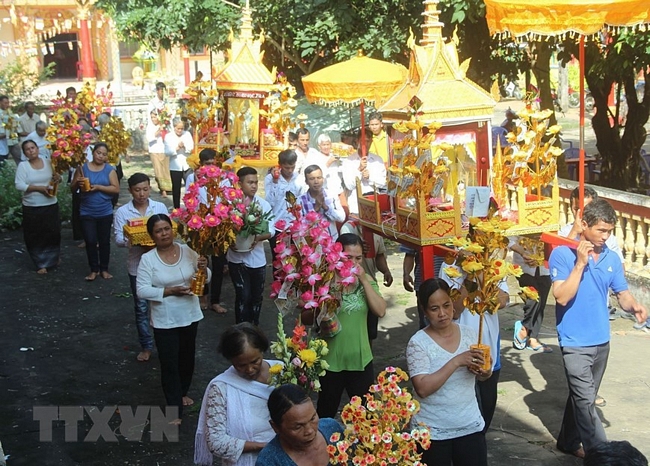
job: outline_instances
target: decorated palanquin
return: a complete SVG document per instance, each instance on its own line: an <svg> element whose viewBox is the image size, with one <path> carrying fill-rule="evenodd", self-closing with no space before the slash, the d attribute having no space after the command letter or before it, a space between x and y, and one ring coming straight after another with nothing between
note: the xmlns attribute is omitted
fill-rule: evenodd
<svg viewBox="0 0 650 466"><path fill-rule="evenodd" d="M269 71L262 62L263 54L261 47L264 37L254 38L252 25L251 10L247 3L242 10L242 22L239 36L235 38L231 33L231 48L229 52L229 60L221 69L216 71L214 79L224 101L225 123L229 145L236 157L247 159L258 159L267 160L275 165L280 149L274 140L265 137L265 121L261 113L265 105L265 101L269 95L276 81L276 70Z"/></svg>
<svg viewBox="0 0 650 466"><path fill-rule="evenodd" d="M411 53L407 80L379 109L386 122L394 122L392 129L393 151L388 172L388 193L359 196L359 214L363 225L380 234L416 246L447 243L449 239L464 234L461 214L464 210L466 189L471 186L487 186L490 155L490 123L496 102L490 95L465 76L469 62L459 63L455 42L445 43L442 37L442 24L438 20L437 0L426 0L421 45L416 45L412 37L408 43Z"/></svg>
<svg viewBox="0 0 650 466"><path fill-rule="evenodd" d="M557 157L562 154L562 149L555 145L560 129L559 125L549 126L550 110L536 111L527 108L519 112L520 124L506 137L508 144L503 149L498 141L491 172L494 199L499 204L501 216L516 224L507 231L507 235L526 235L559 230L559 189L557 177Z"/></svg>

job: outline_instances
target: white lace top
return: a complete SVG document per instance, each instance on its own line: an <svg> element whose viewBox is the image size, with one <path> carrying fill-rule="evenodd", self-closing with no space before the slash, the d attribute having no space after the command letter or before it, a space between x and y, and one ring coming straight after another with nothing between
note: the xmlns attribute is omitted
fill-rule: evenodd
<svg viewBox="0 0 650 466"><path fill-rule="evenodd" d="M424 424L429 428L432 440L445 440L460 437L481 431L484 426L484 421L480 413L475 392L475 376L464 367L459 367L439 390L425 398L415 397L421 403L421 409L412 419L412 425ZM478 337L474 330L464 325L459 325L461 334L459 345L455 352L451 353L442 348L423 330L418 331L410 340L407 346L406 356L411 379L418 375L434 373L444 366L448 361L457 355L469 350L470 345L476 343Z"/></svg>

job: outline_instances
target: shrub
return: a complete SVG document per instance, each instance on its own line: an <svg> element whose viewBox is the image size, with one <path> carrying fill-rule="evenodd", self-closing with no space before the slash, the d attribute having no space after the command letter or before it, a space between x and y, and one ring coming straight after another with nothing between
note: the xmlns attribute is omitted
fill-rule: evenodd
<svg viewBox="0 0 650 466"><path fill-rule="evenodd" d="M16 229L20 227L22 223L22 194L15 187L15 176L16 168L13 162L7 161L0 166L0 201L0 228L7 229Z"/></svg>
<svg viewBox="0 0 650 466"><path fill-rule="evenodd" d="M14 230L20 228L22 224L22 193L15 189L15 178L16 166L11 162L6 162L0 166L0 206L0 228L5 229ZM60 212L61 222L71 220L72 212L72 199L70 190L66 184L62 183L59 187L57 194Z"/></svg>

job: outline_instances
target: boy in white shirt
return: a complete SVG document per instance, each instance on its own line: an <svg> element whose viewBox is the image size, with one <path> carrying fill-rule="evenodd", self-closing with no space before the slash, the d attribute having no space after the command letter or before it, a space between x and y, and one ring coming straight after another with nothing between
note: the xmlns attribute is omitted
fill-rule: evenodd
<svg viewBox="0 0 650 466"><path fill-rule="evenodd" d="M137 271L141 256L151 248L140 246L131 246L124 235L124 227L130 219L150 217L155 214L168 214L168 208L162 203L149 199L150 191L150 178L144 173L135 173L128 179L129 191L133 197L131 201L117 209L113 221L115 240L118 247L129 247L127 267L132 294L134 300L136 325L138 332L141 351L137 356L138 361L144 362L149 360L153 349L153 336L149 326L148 305L147 300L139 299L137 295L136 282Z"/></svg>

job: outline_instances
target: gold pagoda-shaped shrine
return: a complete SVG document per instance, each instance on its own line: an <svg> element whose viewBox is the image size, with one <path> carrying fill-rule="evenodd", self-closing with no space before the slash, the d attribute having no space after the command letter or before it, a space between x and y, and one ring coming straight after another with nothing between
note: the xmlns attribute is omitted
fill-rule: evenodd
<svg viewBox="0 0 650 466"><path fill-rule="evenodd" d="M407 44L411 50L408 77L403 86L379 108L386 121L409 120L409 103L416 96L423 104L418 110L420 119L426 123L439 122L443 125L436 133L436 140L454 145L456 149L454 154L448 155L459 164L456 176L452 175L456 182L462 181L467 185L486 185L489 166L489 126L496 103L491 95L466 77L469 60L460 65L455 41L444 43L442 33L443 24L439 20L438 0L425 0L423 35L420 45L416 44L412 36ZM393 134L393 138L400 139L400 134Z"/></svg>
<svg viewBox="0 0 650 466"><path fill-rule="evenodd" d="M236 39L231 32L231 48L228 55L229 59L222 69L216 71L214 80L225 101L226 121L226 127L229 133L228 137L230 144L234 147L236 155L255 158L260 157L260 149L261 123L259 111L275 82L276 77L275 68L271 72L262 62L264 52L260 50L263 40L263 35L256 39L253 34L251 10L248 0L242 11L242 21L239 35Z"/></svg>

